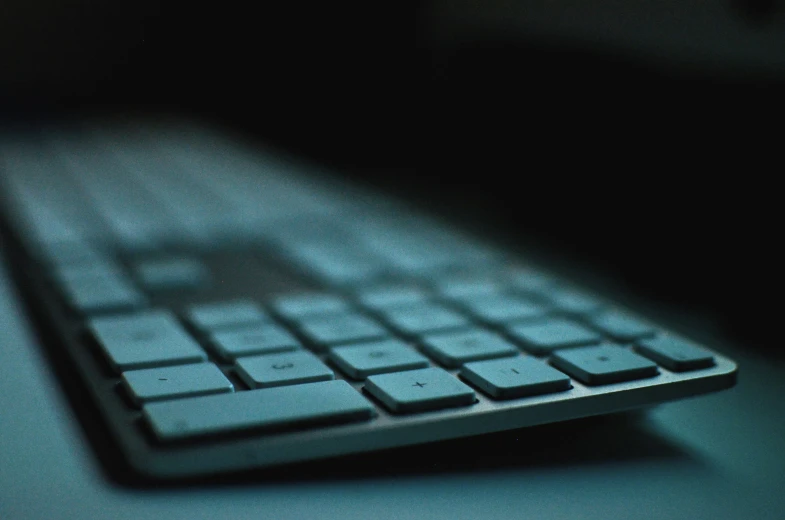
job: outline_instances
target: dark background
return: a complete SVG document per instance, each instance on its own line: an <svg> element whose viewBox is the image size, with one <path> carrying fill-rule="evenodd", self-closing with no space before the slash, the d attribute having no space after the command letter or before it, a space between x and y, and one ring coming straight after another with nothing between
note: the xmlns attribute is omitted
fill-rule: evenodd
<svg viewBox="0 0 785 520"><path fill-rule="evenodd" d="M99 112L182 112L211 118L322 162L366 182L412 191L450 211L473 212L493 226L583 263L657 299L684 307L685 314L711 312L725 330L747 343L779 353L771 344L776 328L780 260L776 255L781 237L781 197L776 187L781 176L783 71L775 65L747 67L726 63L721 45L701 63L675 51L654 62L626 48L585 45L566 38L541 38L522 29L499 31L451 16L428 2L346 3L273 2L250 6L234 1L201 5L147 0L117 5L88 0L3 3L0 12L0 108L8 120L59 117ZM726 7L744 29L754 33L781 15L777 1L731 2ZM704 38L696 28L694 42Z"/></svg>

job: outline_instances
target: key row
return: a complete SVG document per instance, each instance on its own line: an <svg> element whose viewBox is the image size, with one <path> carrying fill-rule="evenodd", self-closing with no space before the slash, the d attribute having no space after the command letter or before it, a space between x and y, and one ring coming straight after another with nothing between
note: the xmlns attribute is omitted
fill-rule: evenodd
<svg viewBox="0 0 785 520"><path fill-rule="evenodd" d="M354 313L306 318L290 324L298 336L271 318L252 302L231 302L198 306L189 311L188 319L201 337L198 342L170 311L155 310L117 316L102 316L90 320L90 328L113 368L117 371L194 362L208 359L199 342L208 345L222 360L230 362L241 357L298 350L307 346L318 352L335 351L346 345L371 343L395 338L395 332L403 332L406 341L418 344L429 357L444 367L453 368L468 362L517 354L520 347L532 354L543 356L564 348L601 344L605 336L599 332L603 327L589 328L581 324L561 318L514 324L500 330L477 328L464 316L439 306L427 306L391 311L381 323L367 316ZM615 337L626 325L628 338L657 338L648 334L651 330L636 322L629 322L623 317L603 315L601 323L605 326L615 319Z"/></svg>
<svg viewBox="0 0 785 520"><path fill-rule="evenodd" d="M516 267L500 277L443 273L432 276L416 285L372 285L366 288L358 288L350 300L331 294L309 294L284 297L270 303L272 307L282 317L295 318L311 315L346 312L355 304L371 310L385 310L416 304L425 304L435 300L446 299L471 314L477 319L489 323L540 317L553 310L570 313L589 313L602 309L603 302L593 297L562 286L549 277L539 272ZM181 255L156 257L132 261L129 271L109 256L96 253L84 256L67 256L65 261L52 265L53 276L59 283L69 305L74 309L87 315L143 308L149 303L145 291L158 291L170 289L192 289L207 286L210 281L210 273L206 265L195 257Z"/></svg>
<svg viewBox="0 0 785 520"><path fill-rule="evenodd" d="M126 315L97 317L89 321L92 332L115 371L169 365L204 360L208 357L197 340L180 323L173 313L161 309ZM253 355L278 353L303 348L304 344L288 330L279 324L270 321L253 307L248 307L232 316L242 321L232 321L233 327L226 327L225 316L201 312L198 330L203 333L202 341L209 346L225 361ZM417 340L431 357L446 367L454 367L468 361L516 354L519 348L495 333L474 327L462 316L457 329L430 333L425 327ZM335 349L345 344L367 343L394 337L387 328L368 317L355 314L345 314L299 322L298 329L318 352ZM597 333L568 322L552 322L513 327L510 332L531 352L540 353L571 346L587 345L600 342L601 336ZM426 321L432 322L434 313L409 314L408 330L418 330L417 326Z"/></svg>
<svg viewBox="0 0 785 520"><path fill-rule="evenodd" d="M314 277L327 284L342 286L368 282L390 276L423 276L442 271L474 265L490 265L501 261L501 254L465 236L459 236L446 229L430 226L421 221L416 225L409 225L399 228L395 218L385 218L374 223L367 216L349 223L329 220L317 223L310 221L283 227L272 238L273 248Z"/></svg>
<svg viewBox="0 0 785 520"><path fill-rule="evenodd" d="M90 255L52 266L52 276L58 284L65 299L70 308L77 312L88 315L118 311L124 311L142 308L148 304L148 298L144 291L162 291L176 289L190 289L203 288L210 283L210 273L205 264L194 258L183 256L150 259L134 262L129 273L117 262L107 257Z"/></svg>
<svg viewBox="0 0 785 520"><path fill-rule="evenodd" d="M286 296L270 302L271 308L280 316L291 319L346 312L356 307L376 312L393 312L408 308L443 302L470 314L476 319L490 324L541 317L554 313L577 315L598 313L607 307L603 300L571 288L565 287L552 280L546 283L544 275L516 270L512 277L493 278L474 275L457 275L437 276L427 282L374 285L349 291L349 298L335 293L307 294Z"/></svg>
<svg viewBox="0 0 785 520"><path fill-rule="evenodd" d="M552 366L586 384L600 385L654 376L659 372L653 360L665 361L660 364L678 372L711 366L714 359L707 353L682 341L661 339L636 346L637 353L618 345L605 345L557 351L549 360ZM522 355L513 348L508 351L490 353L466 359L460 366L462 376L496 399L539 393L563 382L563 374L557 374L544 360ZM136 403L169 398L233 391L233 387L216 366L208 363L197 363L147 369L123 371L122 378ZM312 353L304 350L296 350L291 352L239 358L234 365L235 374L251 389L301 384L335 379L333 370ZM377 375L431 368L429 360L412 347L396 340L388 340L375 343L335 348L326 359L352 379L365 380Z"/></svg>
<svg viewBox="0 0 785 520"><path fill-rule="evenodd" d="M575 319L588 325L593 331L583 333L596 335L600 333L618 341L629 341L655 335L656 330L651 326L625 314L608 310L581 317L572 317L568 320L560 319L558 315L549 314L548 308L513 295L499 295L475 298L465 302L448 305L419 297L419 290L408 288L383 295L377 292L367 299L384 305L356 310L350 301L340 296L323 294L284 297L272 302L271 307L276 316L301 328L315 343L324 345L363 340L384 335L385 331L375 321L368 318L370 314L400 334L414 336L437 331L464 328L475 322L490 327L507 327L526 332L529 324L547 321L568 323ZM194 327L204 332L257 323L273 322L273 318L259 305L249 299L196 306L187 312L186 318ZM565 333L574 341L580 341L578 328L565 329ZM551 340L533 332L537 337L531 343L543 342L547 345ZM391 305L392 300L400 304Z"/></svg>
<svg viewBox="0 0 785 520"><path fill-rule="evenodd" d="M130 372L123 375L127 387L138 399L158 393L163 398L170 398L177 390L184 399L160 402L144 402L143 415L159 440L168 441L240 430L306 426L310 423L332 424L370 419L377 415L375 407L345 381L334 380L333 373L312 354L305 351L277 356L259 356L238 361L238 371L242 379L255 389L234 394L229 382L215 365L203 364ZM649 359L621 346L602 345L593 347L563 350L553 354L549 364L540 359L520 355L465 364L457 377L437 367L413 368L418 360L398 357L400 371L368 376L362 390L393 413L414 413L471 405L477 401L475 388L494 399L506 400L568 391L572 388L571 377L590 385L608 384L655 377L659 374L658 366ZM689 344L672 340L665 345L647 345L640 348L641 353L657 352L656 357L668 353L669 364L678 359L693 368L710 365L712 356ZM193 398L206 393L217 394ZM193 387L188 389L189 376Z"/></svg>
<svg viewBox="0 0 785 520"><path fill-rule="evenodd" d="M515 343L521 344L527 351L539 355L547 355L550 351L560 348L600 343L606 336L614 341L628 342L657 335L656 330L651 326L623 313L606 311L576 321L572 318L529 313L531 305L510 300L478 300L471 302L474 312L445 306L439 303L417 302L404 307L393 307L364 314L353 310L347 300L334 296L323 295L312 299L286 298L279 303L276 313L301 332L318 351L334 345L377 339L389 336L392 332L415 339L426 335L474 328L479 324L501 332ZM258 305L248 300L200 306L190 311L187 318L198 329L207 333L227 328L256 324L260 326L273 323L273 319ZM477 319L478 315L495 315L498 321L492 325ZM327 312L305 312L306 307L311 310L319 309ZM531 319L520 319L527 315Z"/></svg>

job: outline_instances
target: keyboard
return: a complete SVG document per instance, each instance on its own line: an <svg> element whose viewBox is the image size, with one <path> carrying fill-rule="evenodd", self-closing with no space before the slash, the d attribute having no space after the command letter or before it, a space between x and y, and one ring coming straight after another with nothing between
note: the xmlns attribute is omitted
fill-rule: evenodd
<svg viewBox="0 0 785 520"><path fill-rule="evenodd" d="M68 360L111 435L113 448L136 474L152 479L181 479L355 454L623 411L729 388L735 384L737 366L732 360L531 261L522 252L434 216L404 200L371 191L214 128L181 122L88 122L2 136L0 151L5 249L24 293L54 340L46 345Z"/></svg>

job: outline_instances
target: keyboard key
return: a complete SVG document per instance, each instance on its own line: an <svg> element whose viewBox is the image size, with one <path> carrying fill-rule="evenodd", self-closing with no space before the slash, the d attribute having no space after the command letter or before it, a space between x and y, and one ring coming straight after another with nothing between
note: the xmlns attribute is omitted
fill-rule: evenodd
<svg viewBox="0 0 785 520"><path fill-rule="evenodd" d="M328 283L340 285L366 282L380 276L385 270L384 265L374 258L360 254L354 254L350 252L329 247L319 247L311 248L307 246L303 247L291 246L291 244L282 244L292 259L313 275Z"/></svg>
<svg viewBox="0 0 785 520"><path fill-rule="evenodd" d="M464 406L472 404L476 401L475 393L471 388L440 368L426 368L417 370L370 376L366 381L365 390L382 402L390 411L402 413L426 411L458 406Z"/></svg>
<svg viewBox="0 0 785 520"><path fill-rule="evenodd" d="M431 334L423 337L423 346L427 353L437 360L442 365L448 367L456 367L467 362L515 355L519 354L519 350L507 341L490 332L477 329L453 333Z"/></svg>
<svg viewBox="0 0 785 520"><path fill-rule="evenodd" d="M686 341L666 336L640 341L636 348L638 352L668 369L672 371L680 372L710 367L714 365L714 358L710 353Z"/></svg>
<svg viewBox="0 0 785 520"><path fill-rule="evenodd" d="M107 260L107 256L93 245L88 242L80 241L74 242L61 242L53 244L42 244L41 254L45 257L46 261L52 265L58 267L72 265L83 265L88 264L93 265Z"/></svg>
<svg viewBox="0 0 785 520"><path fill-rule="evenodd" d="M148 404L144 406L143 415L158 439L162 441L169 441L242 430L278 428L316 424L332 424L371 419L376 413L372 405L345 381L338 380L291 386L256 390Z"/></svg>
<svg viewBox="0 0 785 520"><path fill-rule="evenodd" d="M465 301L463 304L473 315L484 321L492 323L498 323L542 317L546 312L546 308L538 304L524 298L513 295L494 295Z"/></svg>
<svg viewBox="0 0 785 520"><path fill-rule="evenodd" d="M140 261L136 264L134 270L136 277L143 286L150 290L185 289L192 289L201 287L207 284L209 280L209 271L203 263L195 259L184 257Z"/></svg>
<svg viewBox="0 0 785 520"><path fill-rule="evenodd" d="M330 345L382 338L388 335L387 330L383 327L369 318L358 314L347 314L327 317L309 318L300 322L302 332L315 343L317 348L323 348Z"/></svg>
<svg viewBox="0 0 785 520"><path fill-rule="evenodd" d="M234 387L217 366L210 363L197 363L193 364L140 370L127 371L122 374L123 383L129 394L137 404L154 401L176 398L191 397L219 393L234 392Z"/></svg>
<svg viewBox="0 0 785 520"><path fill-rule="evenodd" d="M280 298L274 301L272 305L279 314L291 319L298 319L306 316L310 316L322 314L330 314L343 313L350 310L348 302L343 298L335 295L325 294L303 294Z"/></svg>
<svg viewBox="0 0 785 520"><path fill-rule="evenodd" d="M242 356L284 352L298 350L302 344L293 335L279 325L271 324L261 324L233 330L225 330L211 334L211 344L223 359L230 360Z"/></svg>
<svg viewBox="0 0 785 520"><path fill-rule="evenodd" d="M207 357L205 352L187 333L169 311L148 311L142 313L119 316L101 317L90 320L89 326L114 370L121 371L206 361Z"/></svg>
<svg viewBox="0 0 785 520"><path fill-rule="evenodd" d="M251 388L261 388L314 382L334 379L334 373L314 355L306 351L296 351L294 352L241 358L236 362L238 376Z"/></svg>
<svg viewBox="0 0 785 520"><path fill-rule="evenodd" d="M420 304L401 309L391 309L384 312L384 316L389 323L404 334L418 334L442 330L460 328L469 326L469 320L457 312L435 304Z"/></svg>
<svg viewBox="0 0 785 520"><path fill-rule="evenodd" d="M550 277L540 272L525 268L519 268L514 271L510 277L510 284L523 292L540 293L547 291L547 289L555 284L554 280Z"/></svg>
<svg viewBox="0 0 785 520"><path fill-rule="evenodd" d="M588 385L600 385L652 377L658 374L657 365L625 348L611 345L602 345L600 346L568 349L556 352L553 356L551 362L557 368Z"/></svg>
<svg viewBox="0 0 785 520"><path fill-rule="evenodd" d="M100 258L92 261L76 264L70 264L53 266L52 273L54 278L63 283L77 283L91 278L100 277L122 279L127 280L124 272L120 265L115 262L105 258Z"/></svg>
<svg viewBox="0 0 785 520"><path fill-rule="evenodd" d="M595 344L600 342L601 338L599 334L580 325L562 319L554 319L543 323L521 324L511 326L507 329L511 337L521 342L525 349L535 355L544 355L561 348Z"/></svg>
<svg viewBox="0 0 785 520"><path fill-rule="evenodd" d="M235 300L223 302L196 305L187 310L187 319L193 326L203 332L212 332L218 330L268 323L270 319L258 304L249 300Z"/></svg>
<svg viewBox="0 0 785 520"><path fill-rule="evenodd" d="M67 304L76 311L86 314L93 314L102 312L135 310L147 304L147 298L127 280L123 277L104 275L86 275L62 280L62 287Z"/></svg>
<svg viewBox="0 0 785 520"><path fill-rule="evenodd" d="M372 234L362 237L365 241L365 246L376 255L383 259L391 268L406 273L414 273L421 274L446 268L460 261L456 252L439 247L431 242L391 231L388 226L384 226L379 233Z"/></svg>
<svg viewBox="0 0 785 520"><path fill-rule="evenodd" d="M385 269L377 261L352 256L336 255L333 257L322 258L318 261L310 263L309 266L313 274L322 278L325 282L340 285L360 283L372 280L381 276Z"/></svg>
<svg viewBox="0 0 785 520"><path fill-rule="evenodd" d="M70 306L75 310L89 314L96 312L118 310L129 310L143 306L146 302L146 298L131 282L125 274L119 264L106 258L97 259L77 264L70 264L53 266L52 277L59 283Z"/></svg>
<svg viewBox="0 0 785 520"><path fill-rule="evenodd" d="M449 298L456 299L464 299L490 295L500 293L503 289L502 284L496 280L481 278L455 278L442 281L437 284L437 291L441 294Z"/></svg>
<svg viewBox="0 0 785 520"><path fill-rule="evenodd" d="M378 288L367 289L362 291L357 294L359 301L366 306L375 309L380 309L391 308L426 302L428 298L428 294L423 289L415 287L376 287Z"/></svg>
<svg viewBox="0 0 785 520"><path fill-rule="evenodd" d="M338 347L332 349L330 356L331 361L350 377L357 379L364 379L371 375L429 367L428 360L411 347L397 340L387 340L378 342L350 346Z"/></svg>
<svg viewBox="0 0 785 520"><path fill-rule="evenodd" d="M591 318L591 322L598 330L619 341L629 341L654 335L656 331L654 328L630 316L616 312L606 312Z"/></svg>
<svg viewBox="0 0 785 520"><path fill-rule="evenodd" d="M518 356L470 363L463 366L461 370L461 376L472 384L491 396L498 399L505 399L558 392L567 390L572 387L569 377L536 358Z"/></svg>
<svg viewBox="0 0 785 520"><path fill-rule="evenodd" d="M544 293L557 309L565 312L577 314L585 314L594 312L600 310L603 305L602 301L590 295L571 289L560 288L558 289L552 289Z"/></svg>
<svg viewBox="0 0 785 520"><path fill-rule="evenodd" d="M368 249L385 260L391 268L409 274L425 275L452 268L458 268L475 265L487 265L497 259L499 255L493 251L464 237L449 237L440 231L432 232L423 232L421 223L396 230L392 229L388 222L373 232L360 237Z"/></svg>

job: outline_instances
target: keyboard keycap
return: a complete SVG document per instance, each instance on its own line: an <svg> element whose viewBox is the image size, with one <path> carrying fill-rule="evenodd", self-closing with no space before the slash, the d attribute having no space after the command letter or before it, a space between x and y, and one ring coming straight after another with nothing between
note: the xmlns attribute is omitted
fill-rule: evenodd
<svg viewBox="0 0 785 520"><path fill-rule="evenodd" d="M337 347L331 350L330 360L352 379L364 379L371 375L423 368L429 367L427 358L418 353L415 349L398 340L388 340L377 342L351 346Z"/></svg>
<svg viewBox="0 0 785 520"><path fill-rule="evenodd" d="M207 284L209 279L209 271L203 263L195 259L183 257L140 261L136 264L134 269L136 277L143 286L150 290L185 289L192 289L201 287Z"/></svg>
<svg viewBox="0 0 785 520"><path fill-rule="evenodd" d="M472 384L491 396L498 399L505 399L558 392L570 389L572 385L569 377L536 358L518 356L470 363L463 366L461 370L461 376Z"/></svg>
<svg viewBox="0 0 785 520"><path fill-rule="evenodd" d="M606 312L591 318L592 324L602 332L619 341L629 341L654 335L656 331L654 328L630 316L616 312Z"/></svg>
<svg viewBox="0 0 785 520"><path fill-rule="evenodd" d="M90 328L113 368L118 371L130 370L204 361L208 358L202 349L187 333L169 311L149 311L136 314L95 318L90 321Z"/></svg>
<svg viewBox="0 0 785 520"><path fill-rule="evenodd" d="M423 274L445 268L460 261L455 251L446 250L430 242L417 239L411 236L399 235L395 232L391 233L387 226L381 230L387 233L379 233L363 237L367 241L365 245L371 251L383 259L392 268L401 272Z"/></svg>
<svg viewBox="0 0 785 520"><path fill-rule="evenodd" d="M80 241L74 242L61 242L53 244L42 244L41 254L44 256L46 261L53 266L59 267L71 265L92 265L107 261L107 256L92 244L88 242Z"/></svg>
<svg viewBox="0 0 785 520"><path fill-rule="evenodd" d="M235 300L230 301L196 305L190 308L187 313L187 319L192 325L201 331L207 333L223 329L227 329L267 323L271 320L258 304L250 300Z"/></svg>
<svg viewBox="0 0 785 520"><path fill-rule="evenodd" d="M338 296L326 294L304 294L284 297L276 300L272 304L278 313L290 319L298 319L303 317L324 314L333 314L344 313L350 310L348 302L345 299Z"/></svg>
<svg viewBox="0 0 785 520"><path fill-rule="evenodd" d="M291 386L256 390L148 404L143 409L144 417L159 440L168 441L250 429L278 428L314 424L331 424L367 420L376 415L373 406L345 381L338 380Z"/></svg>
<svg viewBox="0 0 785 520"><path fill-rule="evenodd" d="M61 284L68 305L74 310L88 315L102 312L131 310L143 307L147 302L147 298L124 277L105 274L90 275L86 274L82 276L74 276L62 279Z"/></svg>
<svg viewBox="0 0 785 520"><path fill-rule="evenodd" d="M357 296L361 303L370 308L379 309L391 308L426 302L428 298L428 294L422 289L415 287L377 287L359 292Z"/></svg>
<svg viewBox="0 0 785 520"><path fill-rule="evenodd" d="M327 283L339 285L351 284L370 281L380 276L386 267L376 259L367 255L353 253L339 248L318 246L314 248L307 246L293 246L289 243L281 244L295 262L299 263L304 269Z"/></svg>
<svg viewBox="0 0 785 520"><path fill-rule="evenodd" d="M714 357L704 350L692 344L682 340L665 336L661 337L640 341L636 348L638 352L668 369L675 372L680 372L710 367L714 365Z"/></svg>
<svg viewBox="0 0 785 520"><path fill-rule="evenodd" d="M227 330L214 333L211 337L211 344L223 359L230 360L243 356L284 352L298 350L301 344L294 336L277 324L261 324L255 326L245 327L234 330Z"/></svg>
<svg viewBox="0 0 785 520"><path fill-rule="evenodd" d="M334 373L314 355L306 351L297 351L295 352L241 358L236 362L238 376L251 388L261 388L324 381L334 379Z"/></svg>
<svg viewBox="0 0 785 520"><path fill-rule="evenodd" d="M309 266L314 275L318 276L328 283L339 285L353 284L367 282L379 277L384 270L377 261L349 255L334 255L336 256L324 258L316 262L312 262Z"/></svg>
<svg viewBox="0 0 785 520"><path fill-rule="evenodd" d="M92 261L76 264L57 265L53 266L52 273L53 277L57 280L64 283L77 283L95 277L100 277L122 279L127 279L123 270L116 262L104 258L100 258Z"/></svg>
<svg viewBox="0 0 785 520"><path fill-rule="evenodd" d="M498 323L542 317L546 312L546 308L538 304L524 298L512 295L496 295L469 300L463 303L466 308L475 316L484 321L492 323Z"/></svg>
<svg viewBox="0 0 785 520"><path fill-rule="evenodd" d="M545 293L550 301L554 304L556 308L562 311L575 314L585 314L594 312L600 310L603 305L602 301L590 295L571 289L560 288L550 290Z"/></svg>
<svg viewBox="0 0 785 520"><path fill-rule="evenodd" d="M554 354L551 361L554 366L586 384L591 385L601 385L657 376L658 372L657 365L625 348L617 346L602 345L600 346L568 349L559 351Z"/></svg>
<svg viewBox="0 0 785 520"><path fill-rule="evenodd" d="M511 285L524 292L539 294L548 290L547 289L555 284L552 278L544 274L534 270L525 268L523 269L516 269L510 277L510 281Z"/></svg>
<svg viewBox="0 0 785 520"><path fill-rule="evenodd" d="M496 280L477 278L456 278L443 281L437 284L437 291L444 296L454 299L468 299L481 296L486 296L500 293L503 289L502 284Z"/></svg>
<svg viewBox="0 0 785 520"><path fill-rule="evenodd" d="M234 392L234 387L217 366L210 363L197 363L187 365L127 371L122 374L123 383L129 394L137 404L154 401L176 398L191 397L219 393Z"/></svg>
<svg viewBox="0 0 785 520"><path fill-rule="evenodd" d="M401 413L426 411L458 406L464 406L472 404L476 401L475 393L471 388L440 368L426 368L417 370L370 376L366 381L365 390L382 402L391 411Z"/></svg>
<svg viewBox="0 0 785 520"><path fill-rule="evenodd" d="M519 355L519 350L507 341L490 332L477 329L453 333L431 334L423 337L423 348L442 365L448 367L457 367L466 362L509 356Z"/></svg>
<svg viewBox="0 0 785 520"><path fill-rule="evenodd" d="M388 335L387 330L383 327L369 318L358 314L347 314L327 317L309 318L300 322L300 326L303 333L314 342L317 348L322 348L331 345L382 338Z"/></svg>
<svg viewBox="0 0 785 520"><path fill-rule="evenodd" d="M435 331L467 327L469 323L468 319L455 311L433 304L422 304L400 309L392 309L384 312L384 316L390 324L403 333L415 335Z"/></svg>
<svg viewBox="0 0 785 520"><path fill-rule="evenodd" d="M575 323L559 319L553 319L543 323L521 324L510 326L507 331L513 338L521 342L525 349L535 355L545 355L557 349L599 343L601 339L600 335L595 332Z"/></svg>

